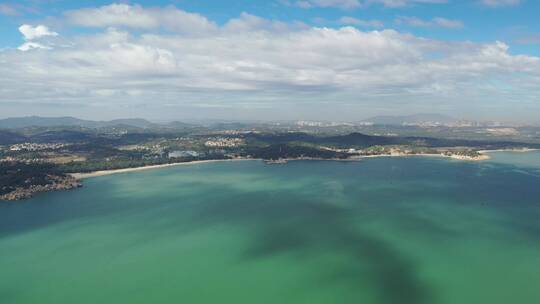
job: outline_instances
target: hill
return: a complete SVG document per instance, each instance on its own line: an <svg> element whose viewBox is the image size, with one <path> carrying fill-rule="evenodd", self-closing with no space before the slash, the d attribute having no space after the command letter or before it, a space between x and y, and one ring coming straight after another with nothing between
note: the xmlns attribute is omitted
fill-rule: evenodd
<svg viewBox="0 0 540 304"><path fill-rule="evenodd" d="M19 134L8 131L6 131L0 130L0 145L7 145L19 143L24 142L27 138Z"/></svg>
<svg viewBox="0 0 540 304"><path fill-rule="evenodd" d="M33 127L46 127L69 126L73 126L89 128L101 128L117 126L126 126L140 128L148 128L158 126L158 125L143 119L138 118L130 119L119 119L108 121L97 121L85 120L72 117L50 117L30 116L28 117L20 117L1 119L0 122L0 129L13 129Z"/></svg>

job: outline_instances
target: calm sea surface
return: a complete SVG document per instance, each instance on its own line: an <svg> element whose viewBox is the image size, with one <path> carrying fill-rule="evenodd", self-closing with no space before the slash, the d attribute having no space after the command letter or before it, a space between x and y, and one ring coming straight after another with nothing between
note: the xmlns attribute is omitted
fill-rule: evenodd
<svg viewBox="0 0 540 304"><path fill-rule="evenodd" d="M187 303L276 304L281 303L474 304L540 303L540 153L511 153L499 152L489 162L464 162L431 158L376 158L357 162L295 161L285 165L266 165L258 160L183 166L87 179L80 190L42 194L31 200L17 203L0 203L0 304L52 303Z"/></svg>

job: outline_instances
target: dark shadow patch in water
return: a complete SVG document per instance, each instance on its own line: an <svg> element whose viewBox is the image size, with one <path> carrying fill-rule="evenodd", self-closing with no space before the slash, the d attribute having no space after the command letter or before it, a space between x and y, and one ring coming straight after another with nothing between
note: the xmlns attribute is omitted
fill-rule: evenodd
<svg viewBox="0 0 540 304"><path fill-rule="evenodd" d="M322 286L337 282L350 285L350 287L360 287L361 281L366 281L377 290L380 303L399 303L410 304L434 303L432 292L428 286L417 277L417 267L402 254L390 246L387 242L357 230L353 231L343 224L331 224L331 228L324 225L314 226L313 223L303 221L298 225L306 225L305 230L296 225L260 231L261 235L254 241L253 246L246 254L247 259L262 258L276 254L289 253L297 254L300 264L305 257L330 251L339 252L351 258L347 260L347 265L336 265L334 273L323 277L324 284L318 284Z"/></svg>
<svg viewBox="0 0 540 304"><path fill-rule="evenodd" d="M358 229L352 225L349 209L324 202L308 201L290 192L287 201L274 201L271 197L254 202L249 196L235 202L225 204L217 202L205 205L193 221L205 225L222 221L231 224L252 227L253 236L251 245L239 262L243 262L255 259L261 259L280 254L290 254L297 257L300 264L304 258L317 256L330 251L337 252L350 257L348 266L337 266L333 273L315 281L337 282L349 284L352 288L368 277L369 284L377 290L380 303L394 304L396 303L411 304L433 303L433 291L417 277L417 269L413 262L409 260L386 242Z"/></svg>

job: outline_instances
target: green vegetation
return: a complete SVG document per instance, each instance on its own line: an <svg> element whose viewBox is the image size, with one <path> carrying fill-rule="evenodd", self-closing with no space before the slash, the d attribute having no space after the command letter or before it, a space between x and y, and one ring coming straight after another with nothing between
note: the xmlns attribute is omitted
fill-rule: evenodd
<svg viewBox="0 0 540 304"><path fill-rule="evenodd" d="M221 154L210 154L205 156L197 157L167 158L141 159L126 159L104 160L96 160L81 162L72 162L61 165L57 168L62 172L67 173L82 173L106 170L110 170L139 167L155 165L178 163L202 160L212 160L227 159L231 158Z"/></svg>
<svg viewBox="0 0 540 304"><path fill-rule="evenodd" d="M410 127L401 128L405 136L394 135L389 136L371 135L358 132L359 127L351 126L328 128L301 128L289 125L253 124L218 124L211 126L198 126L175 123L167 125L156 125L138 120L122 120L126 125L115 125L109 122L95 123L84 121L79 126L63 126L49 125L51 120L39 120L44 126L27 126L0 131L1 195L20 187L55 185L67 173L87 172L212 159L251 158L271 160L303 158L322 159L343 159L362 156L394 154L443 154L468 158L476 158L480 156L477 150L521 147L540 148L540 143L520 143L513 140L492 140L488 138L471 140L459 138L420 136L409 136ZM68 189L71 181L64 180ZM73 122L70 118L62 122ZM387 128L372 126L368 128Z"/></svg>
<svg viewBox="0 0 540 304"><path fill-rule="evenodd" d="M309 158L332 159L344 159L349 156L345 153L318 149L306 146L283 144L273 144L269 146L261 148L255 148L247 151L247 153L250 157L271 160L284 159L299 158Z"/></svg>
<svg viewBox="0 0 540 304"><path fill-rule="evenodd" d="M28 187L31 185L46 185L52 182L51 176L64 176L60 169L56 165L47 163L35 163L7 162L0 162L0 195L9 193L20 187Z"/></svg>

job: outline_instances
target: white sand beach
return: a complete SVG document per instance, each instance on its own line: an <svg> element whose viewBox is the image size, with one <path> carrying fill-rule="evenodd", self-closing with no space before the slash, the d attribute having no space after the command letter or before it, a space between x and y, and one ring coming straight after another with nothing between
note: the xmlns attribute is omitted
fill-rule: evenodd
<svg viewBox="0 0 540 304"><path fill-rule="evenodd" d="M482 161L490 159L489 152L505 151L522 152L536 151L540 149L521 149L519 150L489 150L477 151L483 155L477 157L473 157L458 155L432 154L404 154L400 153L392 154L370 155L366 155L348 158L349 159L329 159L307 158L284 159L284 161L305 160L326 160L349 161L357 161L368 158L395 157L437 157L448 158L465 161ZM243 158L234 158L236 159L212 160L205 160L186 162L164 164L130 168L106 170L83 173L72 173L71 176L77 179L83 179L114 174L134 172L155 169L177 166L202 164L206 163L230 161L251 160L259 160L261 159Z"/></svg>
<svg viewBox="0 0 540 304"><path fill-rule="evenodd" d="M216 162L232 161L245 160L249 159L224 159L222 160L204 160L187 162L173 163L156 165L152 165L140 167L129 168L108 170L97 171L85 173L75 173L69 174L73 177L77 179L84 179L94 177L109 175L114 174L134 172L155 169L170 167L177 166L188 165L192 165Z"/></svg>

